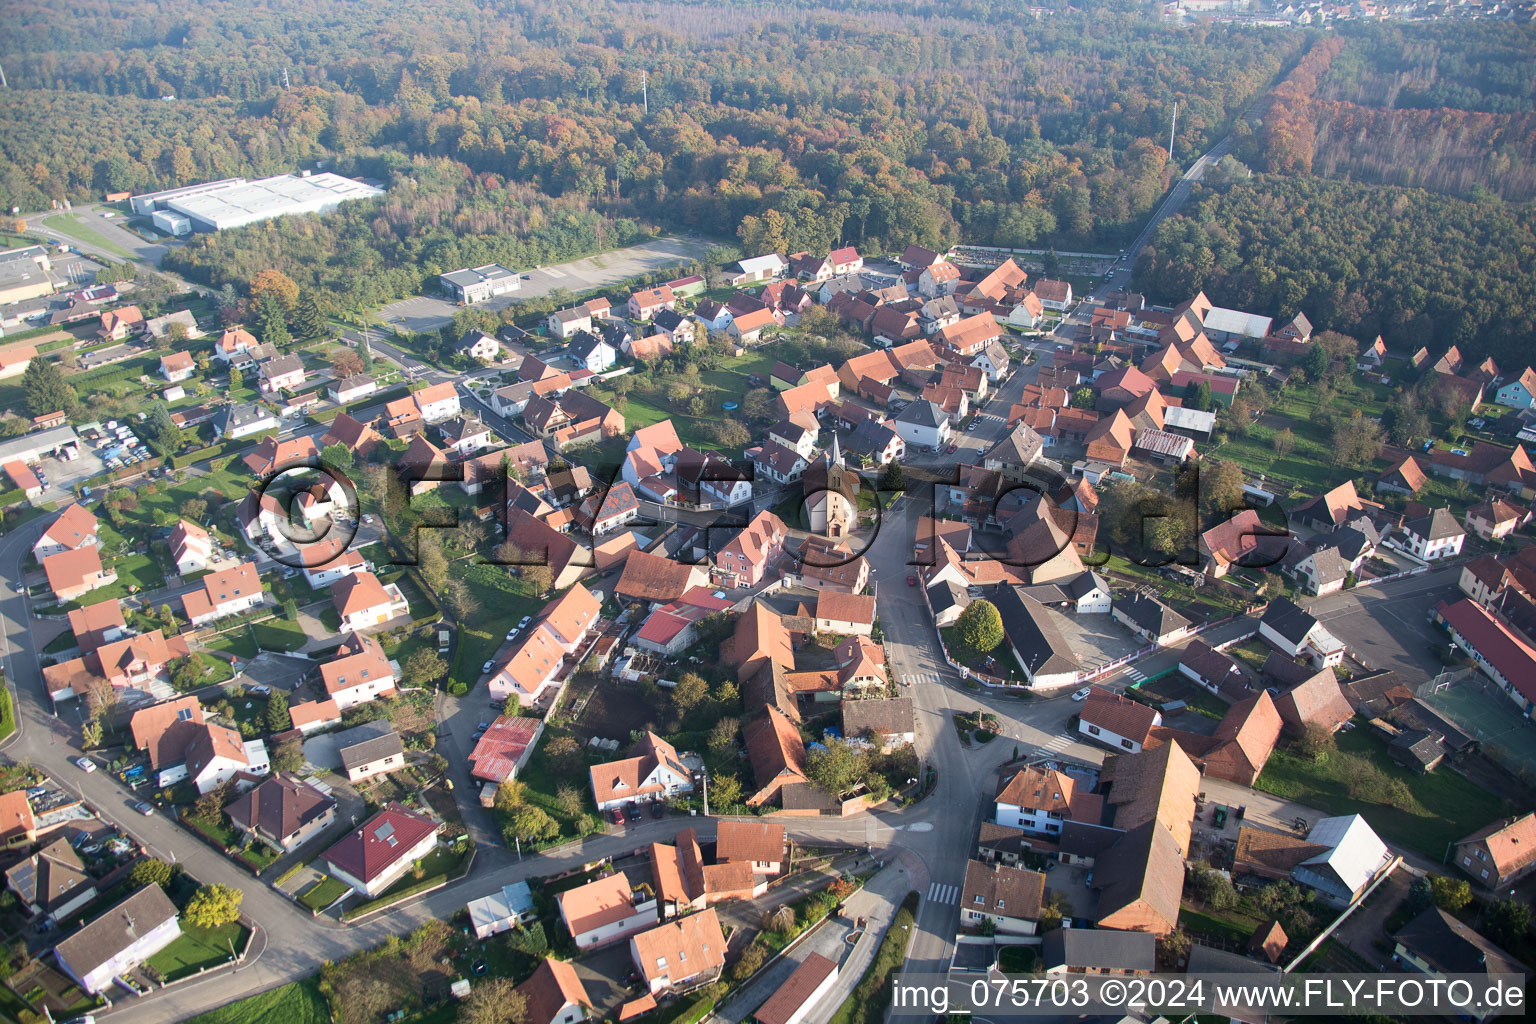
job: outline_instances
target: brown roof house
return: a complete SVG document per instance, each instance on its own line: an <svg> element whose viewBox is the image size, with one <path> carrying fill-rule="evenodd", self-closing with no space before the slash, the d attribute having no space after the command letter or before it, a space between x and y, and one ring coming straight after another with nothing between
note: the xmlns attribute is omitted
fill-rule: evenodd
<svg viewBox="0 0 1536 1024"><path fill-rule="evenodd" d="M623 872L616 872L557 894L556 898L562 920L579 950L588 951L644 930L657 923L657 899L649 885L632 886Z"/></svg>
<svg viewBox="0 0 1536 1024"><path fill-rule="evenodd" d="M1038 927L1045 887L1045 873L996 863L988 864L973 859L968 861L960 901L961 922L968 927L979 927L985 922L991 922L1000 933L1034 935Z"/></svg>
<svg viewBox="0 0 1536 1024"><path fill-rule="evenodd" d="M766 714L749 723L744 732L745 743L758 789L747 801L748 805L755 807L772 802L786 785L806 783L804 743L793 723L775 707L766 707Z"/></svg>
<svg viewBox="0 0 1536 1024"><path fill-rule="evenodd" d="M60 838L6 870L7 885L16 895L28 914L62 921L98 897L94 881L67 839Z"/></svg>
<svg viewBox="0 0 1536 1024"><path fill-rule="evenodd" d="M691 991L710 983L719 977L724 964L726 944L716 911L711 908L661 925L632 937L629 944L632 959L651 996Z"/></svg>
<svg viewBox="0 0 1536 1024"><path fill-rule="evenodd" d="M1536 870L1536 813L1527 813L1521 816L1505 818L1490 824L1456 843L1455 863L1477 883L1489 889L1502 889Z"/></svg>
<svg viewBox="0 0 1536 1024"><path fill-rule="evenodd" d="M600 812L638 802L653 802L692 792L694 788L692 775L673 746L654 733L647 732L634 749L633 755L623 760L592 766L589 770L589 781L596 805Z"/></svg>
<svg viewBox="0 0 1536 1024"><path fill-rule="evenodd" d="M592 1004L577 974L575 967L568 962L546 957L527 980L515 989L525 1002L526 1024L576 1024L587 1019Z"/></svg>
<svg viewBox="0 0 1536 1024"><path fill-rule="evenodd" d="M305 782L279 775L270 777L226 806L225 811L236 828L282 852L294 850L315 837L335 820L336 800Z"/></svg>
<svg viewBox="0 0 1536 1024"><path fill-rule="evenodd" d="M96 918L55 947L55 958L61 971L76 981L85 991L95 994L105 992L115 984L115 978L131 971L177 939L181 934L177 910L160 886L152 884L143 888Z"/></svg>
<svg viewBox="0 0 1536 1024"><path fill-rule="evenodd" d="M1275 701L1275 706L1288 729L1299 734L1309 725L1315 725L1324 729L1330 734L1335 732L1353 717L1354 711L1339 686L1335 672L1330 668L1324 668L1312 674L1308 678L1282 693Z"/></svg>

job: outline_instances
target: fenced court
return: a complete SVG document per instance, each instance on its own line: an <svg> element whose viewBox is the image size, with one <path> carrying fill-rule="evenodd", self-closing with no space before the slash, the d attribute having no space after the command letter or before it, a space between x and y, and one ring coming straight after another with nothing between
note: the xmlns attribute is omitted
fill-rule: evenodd
<svg viewBox="0 0 1536 1024"><path fill-rule="evenodd" d="M1484 752L1512 772L1519 773L1523 770L1536 771L1536 723L1520 714L1518 707L1490 681L1478 673L1468 673L1461 678L1437 690L1428 685L1421 688L1421 699L1469 732L1481 745Z"/></svg>

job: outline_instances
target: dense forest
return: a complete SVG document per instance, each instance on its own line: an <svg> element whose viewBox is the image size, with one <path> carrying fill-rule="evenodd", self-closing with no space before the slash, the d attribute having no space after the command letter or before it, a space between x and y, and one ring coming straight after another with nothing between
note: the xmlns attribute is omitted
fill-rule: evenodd
<svg viewBox="0 0 1536 1024"><path fill-rule="evenodd" d="M12 88L0 109L0 193L5 203L33 210L53 199L162 187L237 173L273 173L326 157L343 171L387 156L445 158L465 167L464 192L516 184L615 218L714 231L741 225L744 244L823 248L839 240L886 248L957 241L1107 246L1131 236L1171 180L1164 142L1174 102L1179 104L1178 162L1209 146L1302 49L1299 34L1269 29L1164 24L1132 7L1047 10L979 3L711 3L446 0L278 0L265 4L79 0L64 19L53 4L18 2L7 7L13 32L0 43Z"/></svg>
<svg viewBox="0 0 1536 1024"><path fill-rule="evenodd" d="M1470 354L1488 354L1517 368L1531 362L1536 329L1536 205L1462 199L1428 191L1305 178L1259 175L1228 188L1198 189L1183 213L1162 223L1136 264L1137 280L1157 302L1177 303L1201 288L1217 304L1287 316L1303 310L1315 324L1367 339L1381 333L1390 347L1410 352L1423 344L1436 351L1454 342Z"/></svg>
<svg viewBox="0 0 1536 1024"><path fill-rule="evenodd" d="M1258 112L1258 127L1236 150L1244 160L1263 170L1428 188L1463 195L1482 188L1512 201L1536 198L1536 26L1477 21L1446 24L1350 26L1345 32L1319 39L1280 85L1266 97Z"/></svg>

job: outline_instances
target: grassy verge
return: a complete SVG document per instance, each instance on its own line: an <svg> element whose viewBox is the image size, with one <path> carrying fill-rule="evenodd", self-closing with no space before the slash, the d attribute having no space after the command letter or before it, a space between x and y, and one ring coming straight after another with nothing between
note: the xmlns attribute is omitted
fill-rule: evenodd
<svg viewBox="0 0 1536 1024"><path fill-rule="evenodd" d="M309 979L267 991L194 1018L191 1024L329 1024L330 1014L316 978Z"/></svg>
<svg viewBox="0 0 1536 1024"><path fill-rule="evenodd" d="M135 258L134 254L98 233L86 223L82 215L74 214L62 214L49 218L56 230L87 248L99 251L103 254L129 259Z"/></svg>
<svg viewBox="0 0 1536 1024"><path fill-rule="evenodd" d="M320 911L332 904L350 889L346 884L334 878L327 877L316 883L302 893L298 898L300 903L314 911Z"/></svg>
<svg viewBox="0 0 1536 1024"><path fill-rule="evenodd" d="M890 977L900 968L915 925L915 914L919 899L917 892L912 892L907 895L889 927L875 956L851 995L830 1019L829 1024L875 1024L884 1020L891 997Z"/></svg>
<svg viewBox="0 0 1536 1024"><path fill-rule="evenodd" d="M1256 783L1257 789L1325 811L1331 815L1363 814L1382 837L1438 860L1449 844L1512 810L1507 802L1446 767L1424 776L1409 771L1392 760L1384 742L1362 727L1336 736L1338 752L1316 760L1301 757L1292 749L1276 750ZM1389 802L1364 797L1358 785L1363 771L1403 782L1409 799Z"/></svg>
<svg viewBox="0 0 1536 1024"><path fill-rule="evenodd" d="M237 922L211 929L185 928L179 938L148 959L146 963L160 973L166 981L173 981L228 962L231 958L231 948L237 951L243 947L248 930Z"/></svg>

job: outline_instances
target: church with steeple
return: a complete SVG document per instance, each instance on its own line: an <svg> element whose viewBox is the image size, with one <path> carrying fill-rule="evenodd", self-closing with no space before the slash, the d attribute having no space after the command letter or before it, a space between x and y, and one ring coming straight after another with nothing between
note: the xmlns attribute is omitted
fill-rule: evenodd
<svg viewBox="0 0 1536 1024"><path fill-rule="evenodd" d="M860 480L856 472L846 467L837 435L834 431L830 448L827 453L808 468L803 479L803 493L805 497L808 528L815 535L833 538L847 536L857 526L857 508Z"/></svg>

